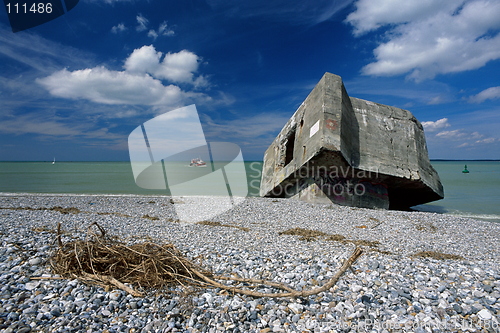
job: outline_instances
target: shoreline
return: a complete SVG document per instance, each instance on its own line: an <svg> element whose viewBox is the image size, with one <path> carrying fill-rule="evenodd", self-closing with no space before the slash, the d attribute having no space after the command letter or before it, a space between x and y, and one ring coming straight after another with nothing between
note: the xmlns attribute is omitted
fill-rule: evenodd
<svg viewBox="0 0 500 333"><path fill-rule="evenodd" d="M66 321L75 327L79 325L91 325L93 331L146 332L156 325L166 331L215 332L227 330L245 332L289 332L314 331L314 327L335 326L334 322L349 322L359 328L361 324L413 326L415 331L444 322L450 325L460 320L483 326L500 322L500 224L435 213L374 210L330 205L316 205L288 199L248 198L232 210L209 220L217 223L205 224L176 222L175 205L182 205L183 201L171 202L167 196L75 195L0 193L0 230L2 234L0 277L2 287L0 315L3 322L33 329L61 327ZM81 237L90 223L97 222L110 233L133 242L150 238L156 241L173 243L188 259L197 260L203 258L201 264L218 274L264 278L286 283L295 288L308 288L321 284L338 269L342 260L349 256L357 245L366 251L354 266L354 273L348 270L332 290L304 299L269 299L227 294L215 289L202 290L190 299L191 305L183 311L178 304L183 299L146 297L148 306L135 308L140 301L121 292L117 300L109 292L74 281L41 281L33 290L31 277L50 273L44 264L52 248L53 235L49 232L35 232L36 228L55 229L59 221L65 229ZM29 258L16 261L13 243L32 253ZM295 228L321 232L319 236L290 235L286 232ZM63 213L49 209L58 206L64 208L76 208L78 213ZM60 291L43 301L54 290L53 284L59 284L59 290L68 289L69 296ZM437 259L436 254L457 256L462 259ZM414 257L420 252L430 251L427 257ZM38 297L46 307L33 305ZM92 322L93 315L100 318L98 322ZM102 295L102 300L96 301L96 295ZM115 318L129 318L120 322Z"/></svg>
<svg viewBox="0 0 500 333"><path fill-rule="evenodd" d="M108 193L47 193L25 192L0 192L0 197L4 196L8 197L23 196L34 196L59 197L72 196L83 197L87 196L92 197L97 197L101 196L106 197L146 197L169 198L171 195L147 194L130 194ZM431 207L425 207L425 209L421 209L420 205L413 209L409 212L418 212L449 216L456 218L465 218L483 222L500 223L500 215L490 214L473 213L461 211L451 212L442 212L434 209L432 206L435 202L431 202ZM248 196L244 198L260 198L260 196ZM386 210L389 212L398 210Z"/></svg>

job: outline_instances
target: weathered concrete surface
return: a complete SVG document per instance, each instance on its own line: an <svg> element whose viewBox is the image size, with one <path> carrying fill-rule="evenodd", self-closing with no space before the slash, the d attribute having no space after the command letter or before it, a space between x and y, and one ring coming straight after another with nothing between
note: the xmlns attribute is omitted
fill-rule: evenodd
<svg viewBox="0 0 500 333"><path fill-rule="evenodd" d="M443 189L437 173L432 167L429 161L423 128L419 121L408 111L397 108L349 97L340 77L327 72L290 119L265 153L263 171L260 191L261 196L278 197L292 197L313 202L333 202L344 205L371 208L386 208L402 209L443 198Z"/></svg>

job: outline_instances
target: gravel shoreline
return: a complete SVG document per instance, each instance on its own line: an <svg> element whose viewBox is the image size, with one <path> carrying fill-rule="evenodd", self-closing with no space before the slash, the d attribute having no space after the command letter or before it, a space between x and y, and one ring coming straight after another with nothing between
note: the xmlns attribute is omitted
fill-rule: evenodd
<svg viewBox="0 0 500 333"><path fill-rule="evenodd" d="M317 205L286 199L249 198L232 210L216 217L206 224L184 223L176 220L174 206L189 203L190 197L172 202L169 197L144 196L13 194L1 193L0 198L0 332L420 332L500 332L500 224L432 213L373 210L331 205ZM357 245L366 251L331 290L305 298L254 298L213 288L188 292L179 287L169 294L152 292L143 298L133 297L120 290L108 290L74 280L32 279L52 274L45 263L55 246L53 233L59 221L72 235L83 236L89 223L97 222L110 233L133 242L151 238L155 241L172 243L189 258L217 274L266 279L286 283L296 289L308 289L322 284L332 276ZM286 230L300 228L324 233L315 237L288 235ZM276 291L272 288L261 289L267 292Z"/></svg>

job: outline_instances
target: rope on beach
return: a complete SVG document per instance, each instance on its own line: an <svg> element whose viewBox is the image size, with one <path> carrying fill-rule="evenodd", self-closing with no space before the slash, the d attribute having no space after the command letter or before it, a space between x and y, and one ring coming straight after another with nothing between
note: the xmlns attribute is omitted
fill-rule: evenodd
<svg viewBox="0 0 500 333"><path fill-rule="evenodd" d="M179 250L175 248L173 244L158 244L151 242L145 242L129 245L119 241L116 237L108 236L103 228L95 222L89 225L85 240L77 239L64 243L61 238L63 233L59 223L57 231L57 238L58 248L53 255L50 262L53 272L64 277L77 278L85 282L95 283L103 285L112 285L125 291L136 297L142 297L142 293L132 288L126 284L136 285L141 288L156 289L172 285L220 288L235 293L256 297L304 297L314 295L328 290L334 286L346 270L350 268L363 252L358 246L350 257L345 261L337 273L322 286L305 290L295 290L285 284L271 281L255 279L247 279L236 276L214 276L210 271L198 266L185 258ZM283 290L283 292L267 293L250 290L263 286L268 286ZM244 288L225 284L215 280L235 281L239 283L252 284ZM99 233L94 232L94 225L98 229Z"/></svg>

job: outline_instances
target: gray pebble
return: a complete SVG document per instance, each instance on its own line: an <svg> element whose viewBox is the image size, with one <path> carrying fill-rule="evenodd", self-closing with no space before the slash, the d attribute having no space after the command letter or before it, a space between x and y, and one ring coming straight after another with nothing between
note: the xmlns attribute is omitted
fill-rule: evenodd
<svg viewBox="0 0 500 333"><path fill-rule="evenodd" d="M0 317L15 325L10 332L19 332L26 329L37 331L55 331L63 327L75 332L96 331L127 332L134 328L136 332L158 331L173 332L259 332L266 329L277 332L300 331L319 331L318 322L348 320L353 324L359 324L366 320L401 323L425 320L431 331L439 332L432 326L436 319L450 322L466 315L484 320L500 313L499 251L495 244L499 243L500 225L443 215L411 212L361 210L347 207L314 205L292 200L280 200L276 203L266 198L250 198L230 212L215 217L221 224L242 226L250 231L228 227L166 222L174 217L170 204L146 204L150 201L163 202L165 197L139 197L18 195L16 200L0 194L0 207L76 207L85 212L80 214L63 214L41 210L1 210L10 215L0 215L0 231L2 239L0 246ZM172 286L172 294L158 296L152 293L142 297L133 297L120 290L106 291L100 287L84 284L77 280L29 280L34 274L52 274L44 265L53 249L52 234L45 232L33 232L34 227L56 228L59 221L70 230L78 229L78 236L85 236L83 225L95 220L111 233L124 238L149 236L156 240L173 242L188 258L201 258L202 265L226 276L233 275L286 282L295 289L309 289L326 282L354 248L353 244L328 241L321 237L312 241L301 240L296 236L277 234L288 229L298 227L342 235L348 239L361 239L381 242L379 248L397 253L392 255L367 250L353 266L355 273L348 270L334 288L318 295L295 299L254 298L210 288L182 297L183 288ZM409 256L421 250L423 239L427 248L438 252L463 255L469 261L439 260ZM423 230L412 233L414 219L422 224L431 223L453 241L445 242L434 233ZM377 228L364 230L354 226L366 224L371 218L383 221ZM146 213L160 218L154 223L145 223L141 217ZM395 237L386 237L397 230L410 230ZM14 244L31 251L26 257ZM273 287L259 287L262 291L277 292ZM126 213L129 217L98 213ZM415 332L425 332L417 327ZM480 251L486 247L491 251Z"/></svg>

